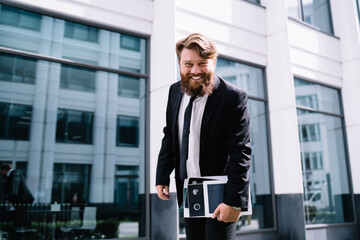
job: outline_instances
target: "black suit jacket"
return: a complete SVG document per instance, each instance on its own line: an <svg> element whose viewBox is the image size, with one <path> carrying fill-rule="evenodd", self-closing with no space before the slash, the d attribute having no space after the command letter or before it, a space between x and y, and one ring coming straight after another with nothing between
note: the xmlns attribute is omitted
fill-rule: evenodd
<svg viewBox="0 0 360 240"><path fill-rule="evenodd" d="M229 84L219 77L214 77L215 84L213 93L208 97L204 112L201 126L200 141L200 153L199 160L201 176L228 175L228 182L225 190L224 203L231 206L236 206L246 209L248 206L248 197L249 177L248 170L250 166L251 157L250 134L250 118L247 105L247 94L243 91L233 85ZM180 178L179 169L180 165L178 131L178 112L182 97L181 86L179 81L170 87L166 114L166 125L163 130L164 134L162 142L162 146L159 154L156 177L156 185L169 185L171 172L175 169L175 177L177 190L178 204L181 205L183 198L183 182Z"/></svg>

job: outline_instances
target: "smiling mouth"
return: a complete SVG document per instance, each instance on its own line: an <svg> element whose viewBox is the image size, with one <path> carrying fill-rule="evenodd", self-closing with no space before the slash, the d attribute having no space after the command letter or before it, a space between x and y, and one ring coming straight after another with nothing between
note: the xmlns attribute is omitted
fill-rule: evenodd
<svg viewBox="0 0 360 240"><path fill-rule="evenodd" d="M201 76L191 76L190 78L193 80L197 81L201 79L203 77Z"/></svg>

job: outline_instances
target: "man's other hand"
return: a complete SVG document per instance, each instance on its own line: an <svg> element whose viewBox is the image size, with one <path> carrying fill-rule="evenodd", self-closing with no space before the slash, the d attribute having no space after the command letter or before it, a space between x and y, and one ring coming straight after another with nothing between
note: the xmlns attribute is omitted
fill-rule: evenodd
<svg viewBox="0 0 360 240"><path fill-rule="evenodd" d="M237 222L240 216L241 210L236 210L232 207L223 203L222 203L218 205L218 206L215 210L212 216L213 219L217 218L218 221L222 221L226 223L231 222Z"/></svg>
<svg viewBox="0 0 360 240"><path fill-rule="evenodd" d="M156 186L158 197L163 200L169 200L170 198L169 190L169 186L163 185L158 185Z"/></svg>

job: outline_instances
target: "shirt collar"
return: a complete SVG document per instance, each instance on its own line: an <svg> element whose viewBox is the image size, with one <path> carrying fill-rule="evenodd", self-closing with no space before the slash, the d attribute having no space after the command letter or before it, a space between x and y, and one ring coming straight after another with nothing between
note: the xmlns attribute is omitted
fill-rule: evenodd
<svg viewBox="0 0 360 240"><path fill-rule="evenodd" d="M14 169L10 169L7 174L7 176L8 178L13 170L14 172Z"/></svg>

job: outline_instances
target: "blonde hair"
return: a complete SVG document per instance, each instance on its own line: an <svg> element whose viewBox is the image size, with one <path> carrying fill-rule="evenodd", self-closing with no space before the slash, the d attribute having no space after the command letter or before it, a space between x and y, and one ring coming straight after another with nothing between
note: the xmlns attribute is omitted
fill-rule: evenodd
<svg viewBox="0 0 360 240"><path fill-rule="evenodd" d="M183 49L184 48L195 50L200 56L202 58L207 59L211 59L218 56L217 50L214 43L209 39L203 35L199 33L192 33L184 39L178 41L176 45L176 52L178 59L179 60L180 60L180 56Z"/></svg>

